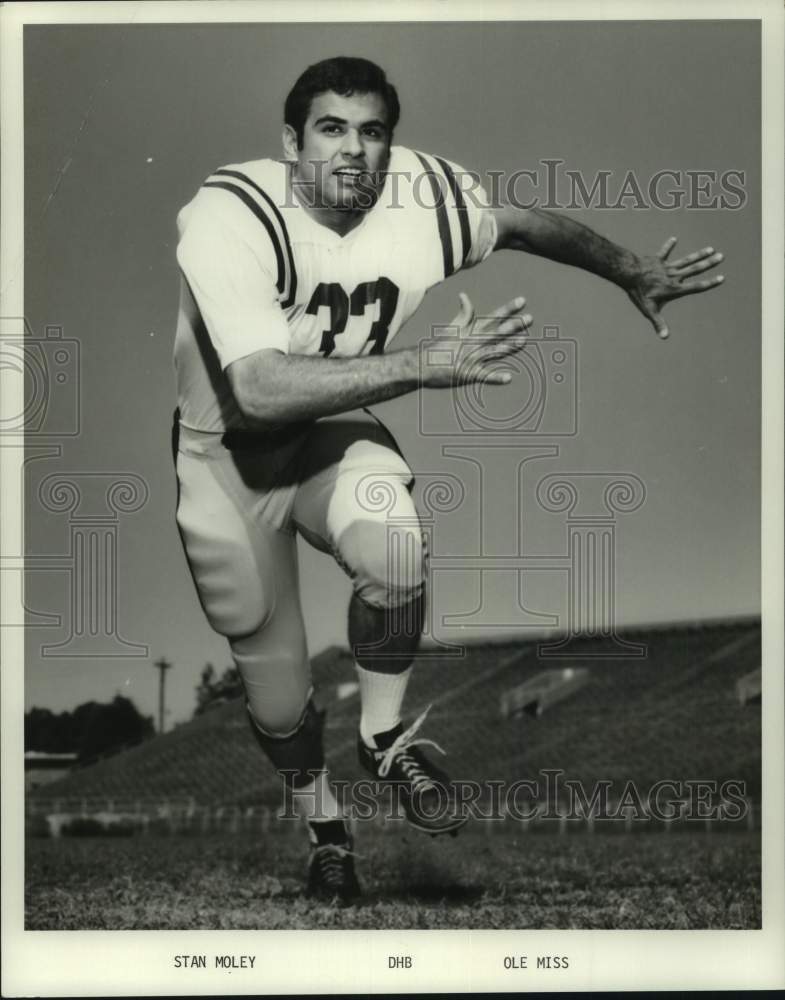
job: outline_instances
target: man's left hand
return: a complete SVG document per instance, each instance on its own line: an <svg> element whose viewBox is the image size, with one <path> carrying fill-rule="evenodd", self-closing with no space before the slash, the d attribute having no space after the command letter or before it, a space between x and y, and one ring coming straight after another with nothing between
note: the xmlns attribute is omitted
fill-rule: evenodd
<svg viewBox="0 0 785 1000"><path fill-rule="evenodd" d="M669 335L669 329L661 313L662 307L670 301L680 297L710 290L724 282L724 277L719 275L706 279L688 280L720 264L724 256L709 246L674 261L667 260L677 241L677 237L669 237L656 256L640 258L640 268L633 284L627 288L628 295L636 307L653 325L659 337L666 339Z"/></svg>

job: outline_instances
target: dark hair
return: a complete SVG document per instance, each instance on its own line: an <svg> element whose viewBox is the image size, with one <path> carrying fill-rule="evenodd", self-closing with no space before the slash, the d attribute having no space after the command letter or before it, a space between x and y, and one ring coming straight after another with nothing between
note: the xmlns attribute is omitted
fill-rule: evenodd
<svg viewBox="0 0 785 1000"><path fill-rule="evenodd" d="M342 96L350 96L354 93L377 93L385 100L388 116L388 128L391 136L400 116L400 105L396 90L387 80L385 73L379 66L366 59L350 57L333 57L319 62L307 68L301 75L286 98L284 110L284 122L294 128L297 135L298 146L302 147L304 127L314 97L322 93L331 91Z"/></svg>

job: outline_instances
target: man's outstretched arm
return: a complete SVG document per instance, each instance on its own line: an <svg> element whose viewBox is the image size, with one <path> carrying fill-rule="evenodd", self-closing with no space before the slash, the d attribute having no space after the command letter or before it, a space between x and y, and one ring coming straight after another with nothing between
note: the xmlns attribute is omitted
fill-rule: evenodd
<svg viewBox="0 0 785 1000"><path fill-rule="evenodd" d="M316 419L384 401L424 388L445 388L478 382L490 385L507 385L512 377L499 361L522 350L526 342L525 334L532 322L531 314L524 312L525 298L518 297L482 319L476 319L473 306L465 293L460 293L461 309L448 328L451 333L438 336L438 341L423 341L418 346L384 354L345 358L329 358L286 354L274 349L263 349L229 364L226 372L236 400L249 426L263 430L272 430L289 423ZM436 347L435 355L439 360L423 360L422 352L430 346Z"/></svg>
<svg viewBox="0 0 785 1000"><path fill-rule="evenodd" d="M521 209L505 206L493 210L499 232L495 249L512 249L524 251L584 269L607 279L625 290L636 307L652 324L660 337L665 338L669 333L668 326L661 314L662 307L675 298L708 290L721 284L724 279L722 275L704 279L690 280L719 264L724 256L708 246L671 262L669 258L677 239L671 236L655 256L640 256L604 238L586 226L562 214L540 209Z"/></svg>

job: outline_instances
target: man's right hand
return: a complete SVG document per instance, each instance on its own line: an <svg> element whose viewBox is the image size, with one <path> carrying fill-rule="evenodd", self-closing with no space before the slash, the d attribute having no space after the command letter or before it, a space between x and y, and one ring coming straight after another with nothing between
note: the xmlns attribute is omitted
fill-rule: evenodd
<svg viewBox="0 0 785 1000"><path fill-rule="evenodd" d="M526 345L526 332L532 323L532 316L524 312L525 298L516 298L486 317L476 318L474 308L467 295L463 291L460 295L461 308L457 316L434 337L420 344L421 370L421 386L429 388L446 388L474 383L497 385L507 385L512 379L508 366L500 364L503 359L521 351Z"/></svg>

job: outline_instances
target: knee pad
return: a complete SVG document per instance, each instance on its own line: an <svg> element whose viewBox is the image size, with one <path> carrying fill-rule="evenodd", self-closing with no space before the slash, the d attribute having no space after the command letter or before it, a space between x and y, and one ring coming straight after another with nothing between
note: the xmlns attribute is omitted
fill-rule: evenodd
<svg viewBox="0 0 785 1000"><path fill-rule="evenodd" d="M347 527L338 542L338 559L352 579L354 591L361 600L372 607L383 609L397 608L409 604L423 593L427 554L419 526L399 525L390 526L382 521L356 520Z"/></svg>
<svg viewBox="0 0 785 1000"><path fill-rule="evenodd" d="M305 786L314 778L314 772L324 771L325 763L322 737L325 713L316 709L310 697L297 723L291 732L281 734L268 732L256 720L248 707L248 717L254 737L265 754L282 777L288 788L299 788Z"/></svg>
<svg viewBox="0 0 785 1000"><path fill-rule="evenodd" d="M249 712L262 730L274 736L287 736L299 727L312 690L311 673L303 629L294 627L293 621L276 621L272 627L250 636L230 641L233 659L243 681Z"/></svg>
<svg viewBox="0 0 785 1000"><path fill-rule="evenodd" d="M212 628L220 635L230 640L246 638L254 635L266 626L274 610L274 605L260 601L244 600L223 609L221 614L216 608L205 609L207 618Z"/></svg>

